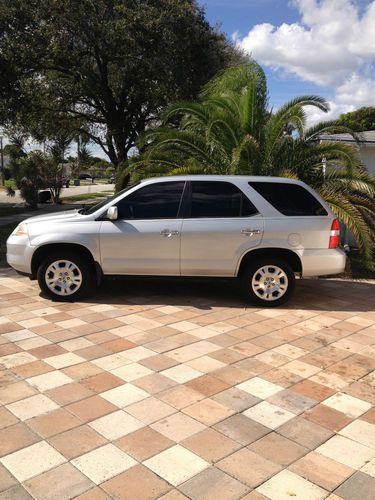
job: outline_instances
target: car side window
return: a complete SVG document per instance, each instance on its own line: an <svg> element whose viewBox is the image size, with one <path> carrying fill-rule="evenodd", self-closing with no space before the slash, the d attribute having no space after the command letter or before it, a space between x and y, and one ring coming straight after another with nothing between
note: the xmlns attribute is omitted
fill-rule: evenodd
<svg viewBox="0 0 375 500"><path fill-rule="evenodd" d="M191 181L191 205L188 217L193 218L222 218L245 217L254 215L259 212L242 191L232 183L219 181Z"/></svg>
<svg viewBox="0 0 375 500"><path fill-rule="evenodd" d="M272 182L261 182L257 181L248 183L252 187L282 214L288 216L326 216L327 212L318 200L308 191L304 187L297 184Z"/></svg>
<svg viewBox="0 0 375 500"><path fill-rule="evenodd" d="M164 182L147 185L130 194L118 202L116 205L118 209L118 215L119 219L171 219L176 218L178 214L185 182L180 180L179 182Z"/></svg>

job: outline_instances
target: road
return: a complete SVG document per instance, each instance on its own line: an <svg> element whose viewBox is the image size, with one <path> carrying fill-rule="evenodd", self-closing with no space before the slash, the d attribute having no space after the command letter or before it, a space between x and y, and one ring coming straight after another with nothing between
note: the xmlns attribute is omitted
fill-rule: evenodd
<svg viewBox="0 0 375 500"><path fill-rule="evenodd" d="M72 186L68 188L63 188L61 195L62 198L67 197L83 194L114 190L114 184L90 184L88 185L76 186ZM16 204L19 203L23 203L23 201L19 194L19 191L16 191L16 195L12 198L6 195L6 190L0 189L0 203L12 203Z"/></svg>

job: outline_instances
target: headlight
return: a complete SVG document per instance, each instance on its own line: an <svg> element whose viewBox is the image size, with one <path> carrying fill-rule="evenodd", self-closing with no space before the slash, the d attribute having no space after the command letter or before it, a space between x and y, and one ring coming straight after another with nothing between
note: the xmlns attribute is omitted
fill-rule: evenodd
<svg viewBox="0 0 375 500"><path fill-rule="evenodd" d="M12 236L23 236L28 235L28 231L27 224L23 223L20 223L15 229L12 234Z"/></svg>

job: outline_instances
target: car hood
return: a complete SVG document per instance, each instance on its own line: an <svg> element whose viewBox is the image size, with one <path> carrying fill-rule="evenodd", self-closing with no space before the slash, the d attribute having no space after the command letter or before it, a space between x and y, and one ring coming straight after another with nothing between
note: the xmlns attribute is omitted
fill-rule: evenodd
<svg viewBox="0 0 375 500"><path fill-rule="evenodd" d="M36 216L25 219L23 222L27 223L50 222L48 221L55 222L62 222L66 221L73 222L76 220L82 221L82 215L78 213L78 208L73 210L63 211L62 212L46 214Z"/></svg>

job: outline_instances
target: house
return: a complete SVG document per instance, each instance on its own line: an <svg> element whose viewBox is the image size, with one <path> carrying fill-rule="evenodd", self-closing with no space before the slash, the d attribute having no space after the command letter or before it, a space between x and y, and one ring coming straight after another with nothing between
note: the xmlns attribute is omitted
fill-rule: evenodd
<svg viewBox="0 0 375 500"><path fill-rule="evenodd" d="M375 130L370 131L366 131L359 134L360 142L359 144L350 134L342 134L322 135L319 137L320 141L337 141L346 143L351 144L359 149L360 156L363 164L369 173L375 176Z"/></svg>
<svg viewBox="0 0 375 500"><path fill-rule="evenodd" d="M354 147L358 148L362 164L371 175L375 176L375 130L367 131L359 133L359 138L361 142L357 142L350 134L342 134L322 135L319 137L320 141L338 141L353 145ZM343 225L343 242L353 247L357 246L356 240L351 232Z"/></svg>

